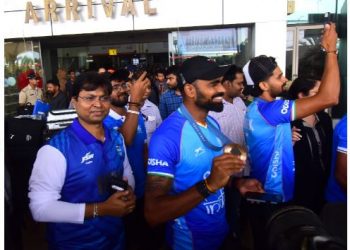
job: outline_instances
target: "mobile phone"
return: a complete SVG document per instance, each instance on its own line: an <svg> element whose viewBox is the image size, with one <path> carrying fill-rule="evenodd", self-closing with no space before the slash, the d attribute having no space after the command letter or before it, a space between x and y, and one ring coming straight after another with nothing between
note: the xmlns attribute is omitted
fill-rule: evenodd
<svg viewBox="0 0 350 250"><path fill-rule="evenodd" d="M283 200L281 195L272 193L267 193L251 192L247 192L244 196L248 202L253 203L259 203L276 204L281 203Z"/></svg>
<svg viewBox="0 0 350 250"><path fill-rule="evenodd" d="M128 189L128 183L121 179L115 178L114 178L111 180L110 187L114 192L117 191L124 191Z"/></svg>
<svg viewBox="0 0 350 250"><path fill-rule="evenodd" d="M331 13L329 12L325 12L324 15L324 25L329 24L330 24L332 20L331 17Z"/></svg>

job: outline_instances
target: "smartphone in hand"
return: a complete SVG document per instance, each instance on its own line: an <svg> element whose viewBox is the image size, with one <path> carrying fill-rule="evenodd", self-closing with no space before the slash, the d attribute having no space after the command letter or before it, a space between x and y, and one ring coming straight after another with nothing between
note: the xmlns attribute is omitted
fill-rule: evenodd
<svg viewBox="0 0 350 250"><path fill-rule="evenodd" d="M278 194L268 193L251 192L247 192L244 196L248 202L253 203L259 203L276 204L281 203L283 200L282 196Z"/></svg>

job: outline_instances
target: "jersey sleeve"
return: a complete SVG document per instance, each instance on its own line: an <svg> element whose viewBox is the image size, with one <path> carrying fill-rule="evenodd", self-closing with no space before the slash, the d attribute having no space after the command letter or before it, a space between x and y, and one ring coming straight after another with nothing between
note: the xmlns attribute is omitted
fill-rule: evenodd
<svg viewBox="0 0 350 250"><path fill-rule="evenodd" d="M344 126L342 123L343 127L339 129L339 136L338 134L339 139L337 149L338 152L342 153L347 154L347 131L346 122L344 122Z"/></svg>
<svg viewBox="0 0 350 250"><path fill-rule="evenodd" d="M158 175L166 177L173 178L175 171L175 167L179 160L180 149L179 148L180 136L170 130L165 129L161 126L152 137L150 143L149 149L148 168L148 174L154 175Z"/></svg>
<svg viewBox="0 0 350 250"><path fill-rule="evenodd" d="M279 124L284 123L288 123L294 120L295 118L295 101L291 100L274 100L276 101L268 102L262 102L258 103L258 109L261 114L267 122L271 125L276 126Z"/></svg>

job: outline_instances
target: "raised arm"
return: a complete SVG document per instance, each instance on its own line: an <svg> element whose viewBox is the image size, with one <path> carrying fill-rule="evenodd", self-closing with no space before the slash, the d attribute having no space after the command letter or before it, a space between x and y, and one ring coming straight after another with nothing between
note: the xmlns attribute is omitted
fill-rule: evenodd
<svg viewBox="0 0 350 250"><path fill-rule="evenodd" d="M146 86L148 81L149 81L146 77L147 72L143 72L141 76L133 83L130 86L130 98L129 107L128 109L135 112L139 112L140 111L142 99L146 91ZM119 130L122 135L123 135L125 142L126 145L131 145L132 143L137 130L138 122L138 116L136 113L132 113L128 112L126 116L125 121Z"/></svg>
<svg viewBox="0 0 350 250"><path fill-rule="evenodd" d="M298 99L296 101L296 119L299 119L320 111L326 108L336 105L338 101L340 89L340 78L338 62L337 53L336 55L337 47L336 49L337 37L336 28L334 23L330 24L325 25L324 33L322 38L321 45L325 50L326 55L325 58L325 65L324 70L321 81L321 85L317 94L311 97Z"/></svg>

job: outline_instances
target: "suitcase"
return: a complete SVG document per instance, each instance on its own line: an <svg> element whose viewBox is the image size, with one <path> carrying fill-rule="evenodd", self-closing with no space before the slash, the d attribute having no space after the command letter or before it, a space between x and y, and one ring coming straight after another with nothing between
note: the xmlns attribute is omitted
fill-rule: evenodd
<svg viewBox="0 0 350 250"><path fill-rule="evenodd" d="M47 128L49 131L54 130L60 130L70 125L77 116L75 109L64 109L62 110L57 110L49 111L47 118Z"/></svg>

